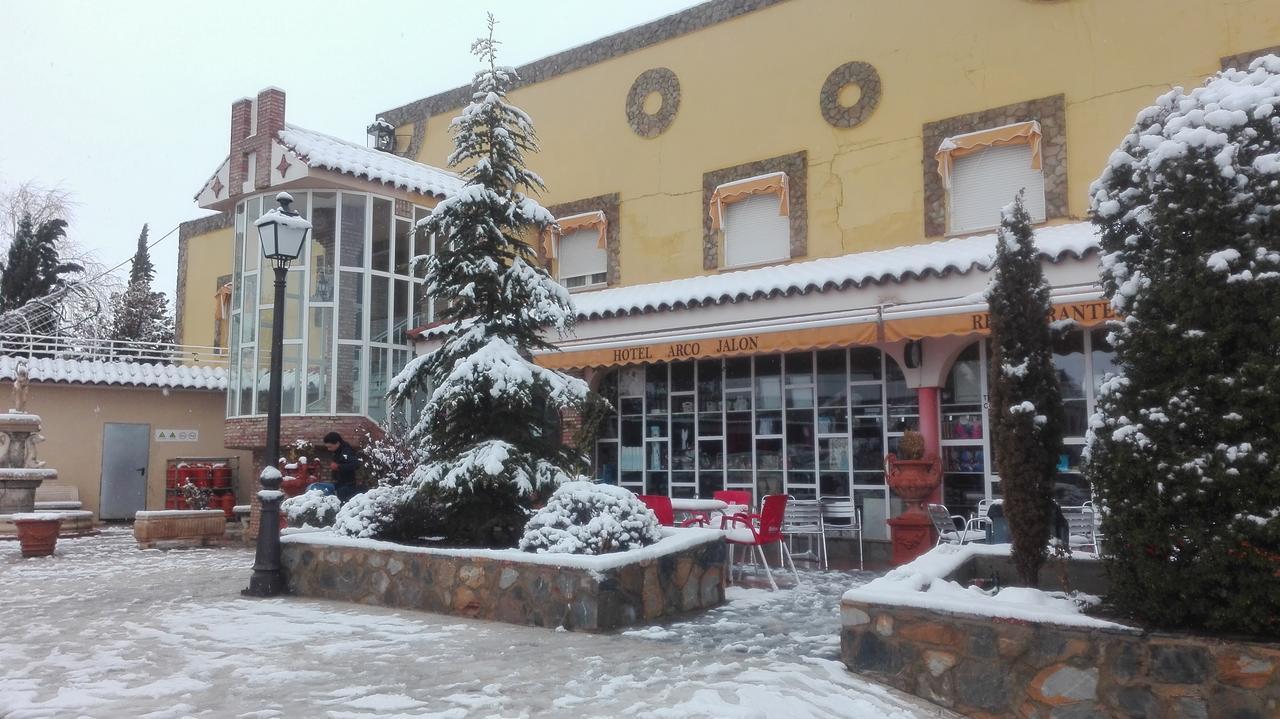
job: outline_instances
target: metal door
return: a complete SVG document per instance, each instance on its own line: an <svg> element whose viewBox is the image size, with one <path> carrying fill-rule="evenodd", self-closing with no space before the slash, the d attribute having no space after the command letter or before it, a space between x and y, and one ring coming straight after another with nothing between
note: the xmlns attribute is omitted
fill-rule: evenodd
<svg viewBox="0 0 1280 719"><path fill-rule="evenodd" d="M146 509L146 498L150 432L150 424L114 423L104 423L103 440L100 512L101 519L133 519L135 512Z"/></svg>

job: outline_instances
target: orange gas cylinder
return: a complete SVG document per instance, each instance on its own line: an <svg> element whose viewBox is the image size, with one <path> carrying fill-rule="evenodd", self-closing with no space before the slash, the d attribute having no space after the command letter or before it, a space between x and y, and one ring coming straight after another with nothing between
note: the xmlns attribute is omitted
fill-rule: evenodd
<svg viewBox="0 0 1280 719"><path fill-rule="evenodd" d="M210 485L210 467L207 465L196 465L192 467L193 483L198 487L207 489Z"/></svg>
<svg viewBox="0 0 1280 719"><path fill-rule="evenodd" d="M235 498L234 494L227 492L216 498L228 519L234 519L234 514Z"/></svg>
<svg viewBox="0 0 1280 719"><path fill-rule="evenodd" d="M176 466L177 477L176 478L178 486L184 485L194 477L192 465L181 463Z"/></svg>
<svg viewBox="0 0 1280 719"><path fill-rule="evenodd" d="M167 467L166 476L166 488L171 489L178 487L178 469L176 465L171 465Z"/></svg>
<svg viewBox="0 0 1280 719"><path fill-rule="evenodd" d="M218 488L230 487L231 482L231 468L224 464L216 464L212 466L211 472L212 486Z"/></svg>

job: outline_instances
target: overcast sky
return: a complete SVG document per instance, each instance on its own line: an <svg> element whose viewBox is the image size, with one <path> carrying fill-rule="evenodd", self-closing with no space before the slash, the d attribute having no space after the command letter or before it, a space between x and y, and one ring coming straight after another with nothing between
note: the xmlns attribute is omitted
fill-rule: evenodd
<svg viewBox="0 0 1280 719"><path fill-rule="evenodd" d="M191 199L228 153L231 101L273 84L287 92L287 119L302 126L358 142L376 113L469 81L476 66L469 43L484 30L484 13L490 9L499 19L500 63L518 65L696 4L698 0L489 0L473 3L432 0L310 0L293 4L221 0L197 3L172 0L0 0L0 187L31 180L68 189L78 202L68 233L109 266L130 258L142 223L150 223L153 241L186 220L205 215ZM157 288L172 294L176 269L177 231L151 250L157 269Z"/></svg>

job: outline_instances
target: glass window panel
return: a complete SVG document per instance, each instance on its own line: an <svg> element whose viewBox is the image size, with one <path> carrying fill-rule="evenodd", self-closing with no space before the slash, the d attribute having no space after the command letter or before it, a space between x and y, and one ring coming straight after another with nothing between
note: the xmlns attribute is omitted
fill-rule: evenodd
<svg viewBox="0 0 1280 719"><path fill-rule="evenodd" d="M722 435L723 427L722 415L718 412L705 412L698 415L698 432L699 436L708 437L717 437Z"/></svg>
<svg viewBox="0 0 1280 719"><path fill-rule="evenodd" d="M308 331L307 370L307 413L320 414L331 412L331 381L333 373L333 319L334 309L330 307L315 307L310 310L310 325Z"/></svg>
<svg viewBox="0 0 1280 719"><path fill-rule="evenodd" d="M768 435L775 436L783 434L782 416L782 412L778 410L757 412L756 417L756 435Z"/></svg>
<svg viewBox="0 0 1280 719"><path fill-rule="evenodd" d="M671 362L671 392L683 392L694 391L694 380L695 364L693 361Z"/></svg>
<svg viewBox="0 0 1280 719"><path fill-rule="evenodd" d="M274 285L275 279L274 272L271 268L264 267L260 275L259 292L258 302L259 306L272 305L274 302Z"/></svg>
<svg viewBox="0 0 1280 719"><path fill-rule="evenodd" d="M802 384L811 384L813 380L813 356L811 352L789 354L785 356L786 385Z"/></svg>
<svg viewBox="0 0 1280 719"><path fill-rule="evenodd" d="M762 410L780 409L782 405L781 356L777 355L755 357L755 400L757 409Z"/></svg>
<svg viewBox="0 0 1280 719"><path fill-rule="evenodd" d="M262 203L260 197L255 197L245 203L246 210L245 241L245 253L244 258L246 271L256 270L259 266L262 253L261 246L254 223L262 215L261 208Z"/></svg>
<svg viewBox="0 0 1280 719"><path fill-rule="evenodd" d="M880 350L872 347L855 347L850 350L850 381L879 381L882 375L881 354Z"/></svg>
<svg viewBox="0 0 1280 719"><path fill-rule="evenodd" d="M401 275L410 275L410 261L413 256L413 249L412 224L407 220L396 220L395 225L394 252L394 272Z"/></svg>
<svg viewBox="0 0 1280 719"><path fill-rule="evenodd" d="M364 275L357 272L341 272L340 277L341 286L339 296L341 311L338 315L339 339L363 339L363 310L364 306L363 283Z"/></svg>
<svg viewBox="0 0 1280 719"><path fill-rule="evenodd" d="M741 419L730 416L725 425L726 457L726 468L732 470L749 470L753 468L752 451L752 431L751 420L749 414Z"/></svg>
<svg viewBox="0 0 1280 719"><path fill-rule="evenodd" d="M282 361L282 385L281 412L285 414L297 414L300 410L301 389L303 378L301 374L301 344L285 344L283 348Z"/></svg>
<svg viewBox="0 0 1280 719"><path fill-rule="evenodd" d="M310 285L309 289L311 302L329 302L333 300L334 286L334 268L336 264L335 247L336 213L337 198L334 192L317 192L313 194L314 203L311 220L313 228L310 234Z"/></svg>
<svg viewBox="0 0 1280 719"><path fill-rule="evenodd" d="M667 365L648 365L645 369L645 389L646 411L650 414L667 413Z"/></svg>
<svg viewBox="0 0 1280 719"><path fill-rule="evenodd" d="M854 500L861 513L865 538L870 539L884 540L888 539L888 530L886 522L891 515L890 508L886 492L882 489L878 490L854 489ZM897 514L898 510L894 508L893 515Z"/></svg>
<svg viewBox="0 0 1280 719"><path fill-rule="evenodd" d="M919 405L918 392L908 386L901 369L892 357L885 355L885 391L890 421L890 431L899 432L908 429L919 430Z"/></svg>
<svg viewBox="0 0 1280 719"><path fill-rule="evenodd" d="M646 425L647 437L652 438L665 438L667 435L668 421L665 416L660 418L651 418L646 421Z"/></svg>
<svg viewBox="0 0 1280 719"><path fill-rule="evenodd" d="M372 208L371 267L375 270L387 272L392 271L392 245L393 241L392 232L393 228L392 205L390 200L374 197L372 201Z"/></svg>
<svg viewBox="0 0 1280 719"><path fill-rule="evenodd" d="M854 470L881 471L884 465L884 457L886 453L884 442L884 429L881 415L855 417L851 432L852 462Z"/></svg>
<svg viewBox="0 0 1280 719"><path fill-rule="evenodd" d="M257 400L256 409L256 414L267 414L268 408L271 343L271 333L272 309L259 311L261 325L260 332L260 341L258 347L256 372L257 376L256 385Z"/></svg>
<svg viewBox="0 0 1280 719"><path fill-rule="evenodd" d="M386 418L386 401L385 396L388 388L389 354L390 350L387 348L369 347L370 362L369 377L368 383L369 387L368 416L377 423L382 424Z"/></svg>
<svg viewBox="0 0 1280 719"><path fill-rule="evenodd" d="M365 247L367 240L365 232L366 212L366 196L352 193L341 193L341 230L339 240L342 267L363 268Z"/></svg>
<svg viewBox="0 0 1280 719"><path fill-rule="evenodd" d="M370 323L369 327L370 341L375 342L388 342L390 336L389 332L390 298L390 278L379 276L370 276L371 290L369 309Z"/></svg>
<svg viewBox="0 0 1280 719"><path fill-rule="evenodd" d="M669 469L669 465L668 446L666 440L650 440L646 442L646 469L652 472L658 470L665 470Z"/></svg>
<svg viewBox="0 0 1280 719"><path fill-rule="evenodd" d="M595 467L596 468L595 477L598 482L606 484L616 485L618 481L618 444L614 442L598 442Z"/></svg>
<svg viewBox="0 0 1280 719"><path fill-rule="evenodd" d="M238 414L242 416L251 415L253 411L253 383L256 375L255 356L255 348L251 346L242 349L240 355L240 363L241 371L240 376L239 409Z"/></svg>
<svg viewBox="0 0 1280 719"><path fill-rule="evenodd" d="M645 490L647 494L662 496L669 496L669 483L667 471L652 471L646 473L645 484Z"/></svg>
<svg viewBox="0 0 1280 719"><path fill-rule="evenodd" d="M697 378L698 382L697 397L699 411L719 413L721 409L723 376L721 360L702 360L697 363Z"/></svg>
<svg viewBox="0 0 1280 719"><path fill-rule="evenodd" d="M339 345L337 353L337 362L335 374L337 380L336 399L336 413L358 413L362 411L365 382L363 368L363 347L348 345Z"/></svg>
<svg viewBox="0 0 1280 719"><path fill-rule="evenodd" d="M243 300L244 304L243 311L245 317L251 317L257 311L257 274L245 275L243 282ZM252 342L256 333L256 325L251 322L246 322L242 330L242 341Z"/></svg>
<svg viewBox="0 0 1280 719"><path fill-rule="evenodd" d="M427 293L427 285L416 279L411 282L413 294L413 308L414 316L412 322L413 327L420 327L433 321L434 320L430 311L430 298Z"/></svg>
<svg viewBox="0 0 1280 719"><path fill-rule="evenodd" d="M825 472L830 471L849 471L849 438L840 437L819 439L819 469Z"/></svg>
<svg viewBox="0 0 1280 719"><path fill-rule="evenodd" d="M305 273L300 267L297 271L289 271L286 287L286 296L284 320L284 339L302 339L302 322L303 318L302 295L305 278Z"/></svg>
<svg viewBox="0 0 1280 719"><path fill-rule="evenodd" d="M243 266L245 247L245 231L246 227L245 214L245 203L241 202L236 205L234 223L235 232L233 252L233 273L239 273L243 271Z"/></svg>
<svg viewBox="0 0 1280 719"><path fill-rule="evenodd" d="M1084 437L1087 427L1088 412L1085 391L1084 335L1082 331L1075 330L1056 335L1053 341L1053 361L1064 406L1064 420L1063 434L1067 437Z"/></svg>
<svg viewBox="0 0 1280 719"><path fill-rule="evenodd" d="M745 357L726 359L724 363L724 373L725 381L724 386L726 391L735 390L749 390L751 386L751 359Z"/></svg>
<svg viewBox="0 0 1280 719"><path fill-rule="evenodd" d="M976 342L961 352L953 364L941 393L941 404L946 405L981 405L983 400L981 386L981 374L984 369L980 360L980 345Z"/></svg>
<svg viewBox="0 0 1280 719"><path fill-rule="evenodd" d="M822 498L850 498L850 481L849 472L844 472L822 472L819 476L819 490Z"/></svg>
<svg viewBox="0 0 1280 719"><path fill-rule="evenodd" d="M704 499L713 499L715 493L725 488L724 476L723 472L717 471L699 471L698 476L698 497Z"/></svg>
<svg viewBox="0 0 1280 719"><path fill-rule="evenodd" d="M673 470L696 470L695 436L693 416L678 418L673 418L671 425L671 461Z"/></svg>
<svg viewBox="0 0 1280 719"><path fill-rule="evenodd" d="M817 352L817 400L820 407L832 408L845 406L847 388L845 358L845 352L841 350L825 350Z"/></svg>

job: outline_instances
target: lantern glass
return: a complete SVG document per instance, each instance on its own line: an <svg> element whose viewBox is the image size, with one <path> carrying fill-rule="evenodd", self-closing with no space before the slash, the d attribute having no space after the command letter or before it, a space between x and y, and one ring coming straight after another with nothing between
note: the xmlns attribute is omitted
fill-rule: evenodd
<svg viewBox="0 0 1280 719"><path fill-rule="evenodd" d="M277 261L289 262L297 259L301 254L312 224L299 215L288 210L288 204L293 200L285 193L281 193L277 198L283 207L265 212L255 223L257 227L264 256Z"/></svg>

